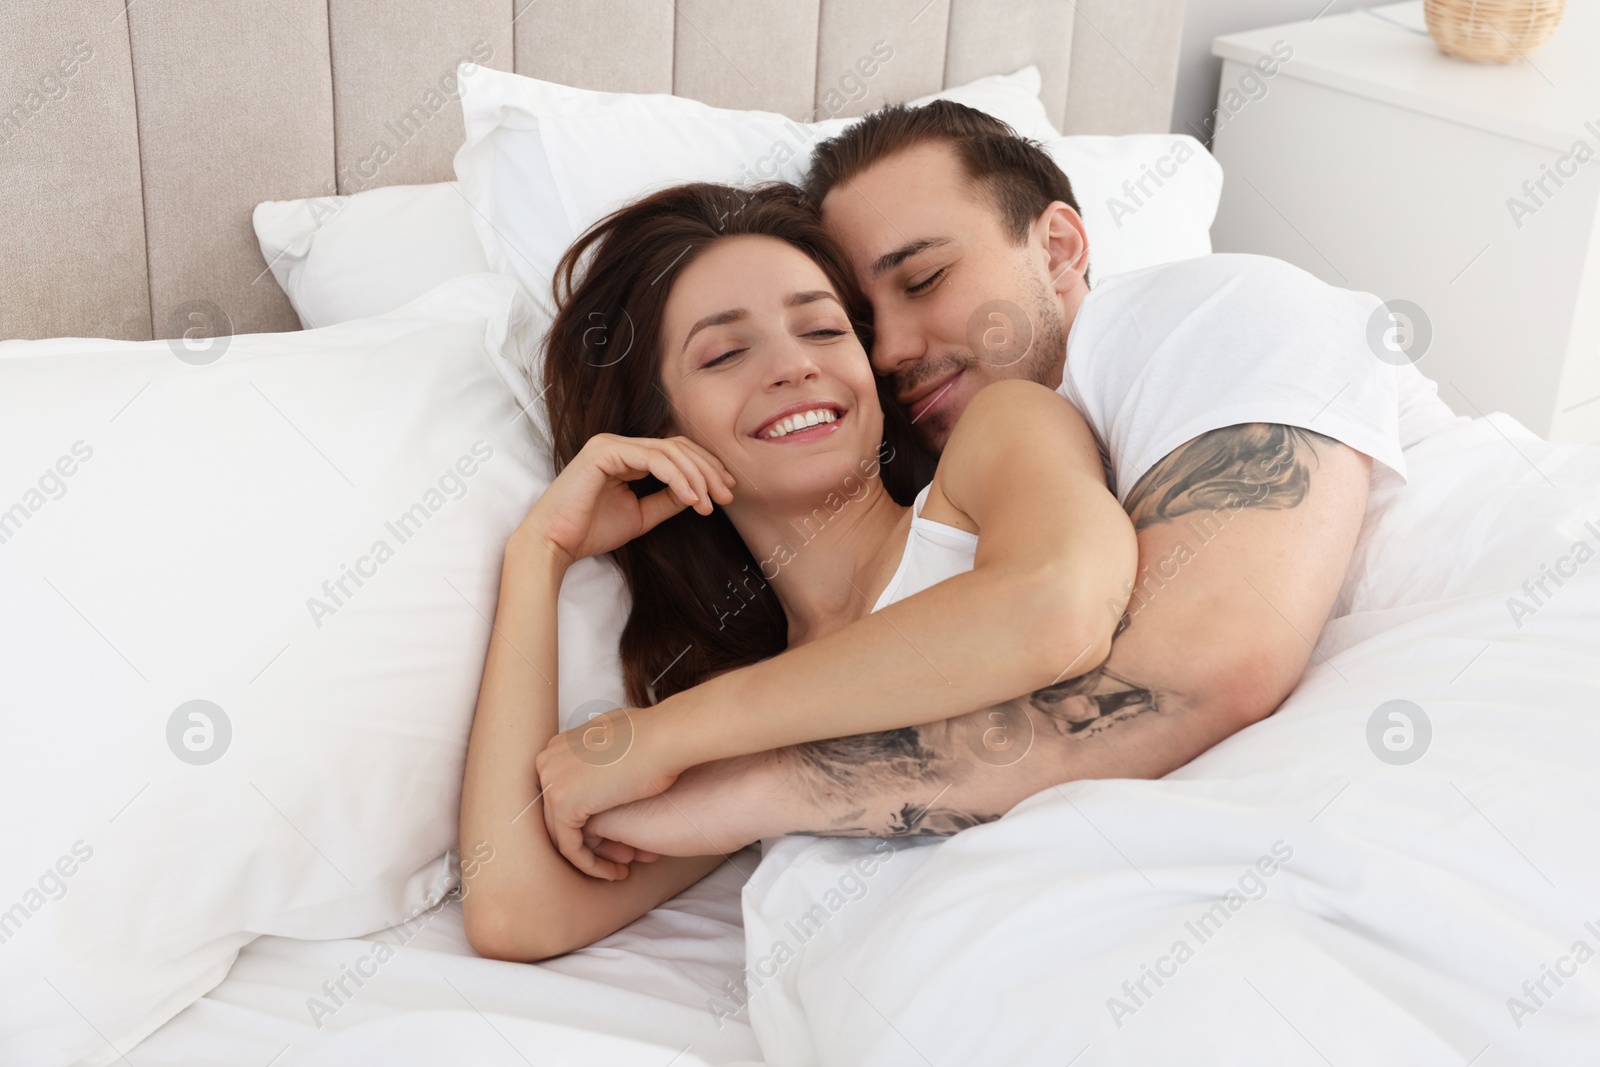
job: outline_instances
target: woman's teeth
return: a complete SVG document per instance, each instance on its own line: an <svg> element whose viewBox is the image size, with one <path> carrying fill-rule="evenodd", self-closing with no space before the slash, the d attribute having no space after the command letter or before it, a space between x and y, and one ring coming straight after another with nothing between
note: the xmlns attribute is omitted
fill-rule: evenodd
<svg viewBox="0 0 1600 1067"><path fill-rule="evenodd" d="M809 411L794 414L781 419L762 436L767 439L779 438L788 434L814 426L835 421L839 417L830 409L813 409Z"/></svg>

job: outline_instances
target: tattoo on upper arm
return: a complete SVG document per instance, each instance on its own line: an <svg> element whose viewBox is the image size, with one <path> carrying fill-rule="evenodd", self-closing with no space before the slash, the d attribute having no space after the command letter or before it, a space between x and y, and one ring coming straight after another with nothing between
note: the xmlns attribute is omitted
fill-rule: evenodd
<svg viewBox="0 0 1600 1067"><path fill-rule="evenodd" d="M1129 494L1124 506L1138 530L1198 511L1235 511L1242 507L1295 508L1306 498L1312 471L1318 466L1317 449L1337 443L1330 437L1298 427L1275 424L1253 423L1222 428L1205 434L1175 450L1150 469Z"/></svg>

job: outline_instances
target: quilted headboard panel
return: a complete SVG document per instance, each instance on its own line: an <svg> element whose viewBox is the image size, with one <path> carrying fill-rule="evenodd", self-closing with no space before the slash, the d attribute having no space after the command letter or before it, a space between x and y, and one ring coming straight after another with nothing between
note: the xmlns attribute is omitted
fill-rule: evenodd
<svg viewBox="0 0 1600 1067"><path fill-rule="evenodd" d="M460 60L588 88L676 93L720 106L774 110L799 118L849 115L1034 62L1043 71L1045 107L1065 133L1164 132L1170 119L1184 0L526 0L7 0L0 14L0 222L5 238L0 267L0 338L74 336L145 339L180 335L198 301L221 307L234 333L297 329L299 323L261 258L249 221L255 203L452 178L451 160L464 134L452 76ZM894 46L894 57L860 90L851 68L880 39Z"/></svg>

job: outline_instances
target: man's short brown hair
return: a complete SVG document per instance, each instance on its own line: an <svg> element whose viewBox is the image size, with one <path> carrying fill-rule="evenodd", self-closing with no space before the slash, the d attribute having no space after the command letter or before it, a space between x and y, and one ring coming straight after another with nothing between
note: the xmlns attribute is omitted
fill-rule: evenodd
<svg viewBox="0 0 1600 1067"><path fill-rule="evenodd" d="M941 142L951 145L972 188L982 191L998 210L1004 231L1015 245L1023 242L1031 225L1053 201L1062 201L1081 214L1069 180L1039 143L1021 136L1007 123L963 104L943 100L916 107L898 104L880 108L817 147L804 187L809 200L819 205L830 190L890 155L927 142Z"/></svg>

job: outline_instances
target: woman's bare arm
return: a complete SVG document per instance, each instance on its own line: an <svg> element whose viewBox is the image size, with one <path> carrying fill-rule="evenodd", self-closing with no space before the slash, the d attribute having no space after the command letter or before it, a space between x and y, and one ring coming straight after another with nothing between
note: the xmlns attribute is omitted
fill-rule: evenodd
<svg viewBox="0 0 1600 1067"><path fill-rule="evenodd" d="M1082 416L1062 397L1030 381L1004 381L987 387L972 399L941 460L940 489L947 501L976 522L981 530L973 569L871 614L827 636L669 698L649 711L651 743L670 747L669 763L682 767L832 737L913 726L984 708L1092 671L1105 661L1132 587L1138 551L1133 527L1105 482L1098 446Z"/></svg>
<svg viewBox="0 0 1600 1067"><path fill-rule="evenodd" d="M491 847L493 860L479 865L463 901L468 939L479 954L506 960L535 961L586 946L624 926L704 877L724 860L723 855L694 855L633 865L626 877L613 881L588 876L572 866L552 844L545 826L534 760L557 730L557 600L566 566L548 547L514 534L506 549L497 608L467 754L459 824L463 853L486 854Z"/></svg>

